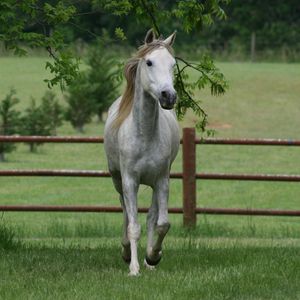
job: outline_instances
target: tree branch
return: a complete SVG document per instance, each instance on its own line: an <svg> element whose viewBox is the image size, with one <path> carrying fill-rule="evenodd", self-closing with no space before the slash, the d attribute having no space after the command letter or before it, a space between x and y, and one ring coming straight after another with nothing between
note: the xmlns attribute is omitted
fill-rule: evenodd
<svg viewBox="0 0 300 300"><path fill-rule="evenodd" d="M180 61L184 63L186 65L181 71L181 72L187 67L189 67L199 72L201 72L202 75L213 85L214 83L212 79L202 70L201 69L194 66L192 65L195 63L190 63L180 57L177 57L176 55L175 59Z"/></svg>
<svg viewBox="0 0 300 300"><path fill-rule="evenodd" d="M203 73L201 74L205 75L203 71L200 69L192 65L194 64L195 66L195 63L193 63L188 62L180 57L176 56L175 55L175 59L180 61L182 62L187 66L197 71Z"/></svg>
<svg viewBox="0 0 300 300"><path fill-rule="evenodd" d="M156 31L159 37L161 34L155 18L153 14L149 8L146 4L144 0L140 0L142 5L144 8L146 12L149 16Z"/></svg>
<svg viewBox="0 0 300 300"><path fill-rule="evenodd" d="M191 101L196 105L199 111L200 111L204 118L205 119L207 118L207 114L205 112L191 96L186 90L184 85L182 76L181 75L182 69L181 71L178 63L176 58L176 67L178 72L179 82L181 86L182 91L188 98Z"/></svg>
<svg viewBox="0 0 300 300"><path fill-rule="evenodd" d="M89 30L83 28L75 23L71 21L68 21L68 23L80 30L86 32L92 36L96 38L99 38L100 36L94 33Z"/></svg>
<svg viewBox="0 0 300 300"><path fill-rule="evenodd" d="M56 55L54 54L51 46L47 46L46 49L49 54L49 56L53 58L55 60L57 60L58 59Z"/></svg>

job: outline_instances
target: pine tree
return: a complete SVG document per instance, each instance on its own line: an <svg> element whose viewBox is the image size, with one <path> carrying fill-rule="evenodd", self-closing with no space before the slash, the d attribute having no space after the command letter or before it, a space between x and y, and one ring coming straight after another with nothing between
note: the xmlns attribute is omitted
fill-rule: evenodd
<svg viewBox="0 0 300 300"><path fill-rule="evenodd" d="M66 114L66 119L71 122L72 126L77 129L77 131L82 132L85 124L90 122L93 115L97 115L99 120L102 120L102 115L109 107L116 98L118 93L120 69L118 63L112 55L108 54L108 50L104 46L105 42L98 41L95 45L90 48L87 61L88 69L80 74L79 78L68 87L69 94L66 98L68 106Z"/></svg>
<svg viewBox="0 0 300 300"><path fill-rule="evenodd" d="M24 135L30 135L32 136L37 135L44 136L51 135L52 131L51 123L49 123L49 119L47 115L46 117L44 110L43 112L42 106L38 106L34 98L32 98L29 106L25 111L25 113L22 118L22 130ZM30 147L30 151L32 152L36 152L37 151L37 147L43 143L28 143Z"/></svg>
<svg viewBox="0 0 300 300"><path fill-rule="evenodd" d="M51 130L51 135L56 135L57 133L57 128L61 126L63 122L64 117L63 110L62 106L59 103L54 92L50 91L46 91L44 95L41 100L41 107L42 113L47 120L47 122Z"/></svg>
<svg viewBox="0 0 300 300"><path fill-rule="evenodd" d="M12 135L18 133L20 122L20 113L14 109L15 105L19 103L19 99L14 96L16 92L13 88L9 93L0 103L0 135ZM12 151L16 149L15 145L11 143L0 143L0 161L5 161L5 154Z"/></svg>
<svg viewBox="0 0 300 300"><path fill-rule="evenodd" d="M87 87L87 91L88 96L94 104L94 111L98 117L99 120L102 120L102 116L105 111L107 111L112 102L117 98L118 94L118 89L120 85L121 81L117 79L119 79L120 72L120 68L118 63L114 57L110 55L108 49L105 48L105 42L98 41L95 46L90 49L88 57L88 62L89 68L87 72L88 83Z"/></svg>
<svg viewBox="0 0 300 300"><path fill-rule="evenodd" d="M84 125L90 122L92 118L94 107L94 103L89 97L87 93L88 87L88 82L86 74L83 72L79 74L78 79L74 83L69 86L68 90L68 94L65 98L68 106L67 107L65 115L66 120L70 122L75 129L79 132L83 132Z"/></svg>

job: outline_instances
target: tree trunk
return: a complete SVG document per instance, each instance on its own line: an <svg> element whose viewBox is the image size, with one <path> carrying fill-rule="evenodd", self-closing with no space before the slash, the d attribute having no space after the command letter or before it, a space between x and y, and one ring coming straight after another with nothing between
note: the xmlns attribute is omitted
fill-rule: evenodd
<svg viewBox="0 0 300 300"><path fill-rule="evenodd" d="M283 62L287 62L288 61L287 56L288 58L287 52L287 48L285 44L281 47L281 58Z"/></svg>
<svg viewBox="0 0 300 300"><path fill-rule="evenodd" d="M83 133L84 132L83 125L77 125L76 128L75 128L78 133Z"/></svg>
<svg viewBox="0 0 300 300"><path fill-rule="evenodd" d="M4 152L0 152L0 162L4 162L5 160L5 153Z"/></svg>
<svg viewBox="0 0 300 300"><path fill-rule="evenodd" d="M255 61L256 53L256 33L253 31L251 34L251 61L253 62Z"/></svg>
<svg viewBox="0 0 300 300"><path fill-rule="evenodd" d="M103 113L102 112L98 112L97 117L98 115L98 119L97 122L99 123L103 123L104 118L103 117Z"/></svg>
<svg viewBox="0 0 300 300"><path fill-rule="evenodd" d="M32 153L36 152L36 144L35 143L31 143L29 144L30 148L30 152Z"/></svg>

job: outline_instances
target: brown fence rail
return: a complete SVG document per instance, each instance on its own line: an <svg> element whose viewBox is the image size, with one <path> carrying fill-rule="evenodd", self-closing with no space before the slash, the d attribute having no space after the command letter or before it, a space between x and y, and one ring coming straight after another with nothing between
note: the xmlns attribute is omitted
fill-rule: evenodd
<svg viewBox="0 0 300 300"><path fill-rule="evenodd" d="M67 136L22 136L14 135L12 136L0 136L0 142L25 143L35 142L46 143L104 143L104 137L89 137ZM300 146L300 140L276 139L233 139L211 138L203 139L195 138L195 144L221 145L241 145L264 146Z"/></svg>
<svg viewBox="0 0 300 300"><path fill-rule="evenodd" d="M196 207L196 180L234 180L257 181L299 182L300 182L300 175L270 174L225 174L217 173L213 174L196 172L196 144L211 145L231 145L266 146L300 146L300 140L270 139L217 139L213 138L205 139L196 139L194 128L184 128L181 142L183 145L183 172L171 173L170 177L176 179L182 179L183 183L183 208L169 208L169 213L183 214L183 221L185 226L194 226L196 223L196 214L203 214L244 215L269 216L300 216L300 210L282 210L260 209L220 208L202 208ZM0 211L16 211L47 212L122 212L121 207L96 206L59 206L37 205L0 205ZM8 176L12 177L21 176L46 176L69 177L110 177L109 172L98 170L0 170L0 176ZM48 136L0 136L0 142L21 143L37 142L50 143L104 143L103 137L85 137L63 136L58 137ZM139 212L146 213L148 208L139 208Z"/></svg>
<svg viewBox="0 0 300 300"><path fill-rule="evenodd" d="M106 171L96 170L50 170L42 169L40 170L0 170L0 177L33 177L37 176L42 177L111 177L110 173ZM300 175L260 174L232 174L210 173L195 173L195 178L205 180L228 180L251 181L267 181L296 182L300 182ZM176 179L183 179L183 173L178 172L176 173L171 173L169 178Z"/></svg>
<svg viewBox="0 0 300 300"><path fill-rule="evenodd" d="M88 137L66 136L20 136L17 135L13 136L0 136L0 142L24 143L103 143L104 141L103 137Z"/></svg>
<svg viewBox="0 0 300 300"><path fill-rule="evenodd" d="M101 212L106 212L117 213L122 212L122 208L118 206L85 206L75 205L77 206L70 205L66 206L52 205L0 205L0 211L23 212L88 212L92 213ZM294 210L280 210L258 209L222 208L195 208L196 214L207 214L230 215L244 215L267 216L300 216L300 211ZM169 213L177 214L181 214L184 212L182 207L175 207L167 209ZM141 213L147 213L149 208L141 207L137 211Z"/></svg>

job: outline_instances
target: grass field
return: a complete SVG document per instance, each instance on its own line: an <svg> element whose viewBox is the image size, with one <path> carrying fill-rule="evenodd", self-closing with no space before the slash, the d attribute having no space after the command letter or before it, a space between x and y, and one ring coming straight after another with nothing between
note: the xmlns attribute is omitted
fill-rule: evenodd
<svg viewBox="0 0 300 300"><path fill-rule="evenodd" d="M205 216L198 216L198 227L192 233L181 229L181 216L171 216L172 229L166 239L164 258L157 271L153 273L144 270L139 278L126 277L127 267L120 259L120 243L122 218L120 214L4 213L0 221L0 299L63 299L150 299L287 299L300 299L300 218ZM210 116L210 127L216 130L216 137L259 137L300 139L300 107L298 102L300 93L300 64L278 64L218 63L230 82L230 89L224 97L212 98L207 91L201 92L204 107ZM0 179L0 204L84 204L117 205L117 196L109 179L47 178L4 178ZM199 172L271 173L299 174L300 166L299 148L224 146L207 146L197 146L197 167ZM197 187L197 206L218 207L269 208L299 209L300 184L296 183L226 182L200 181ZM37 154L30 154L26 145L18 145L17 151L7 155L8 162L0 164L0 169L21 169L38 168L61 169L106 169L103 146L90 144L82 145L44 144ZM0 58L0 85L1 99L13 85L21 98L20 109L24 108L31 96L39 99L47 88L42 79L47 77L43 58ZM171 185L170 206L181 206L182 190L180 181L174 180ZM103 135L103 125L93 122L87 126L84 135ZM149 206L150 189L142 186L139 193L139 206ZM72 135L77 133L66 123L58 133ZM193 126L195 117L190 113L180 126ZM181 153L173 165L173 171L181 171ZM146 240L143 235L139 251L141 259L144 252ZM145 215L139 217L145 234Z"/></svg>

